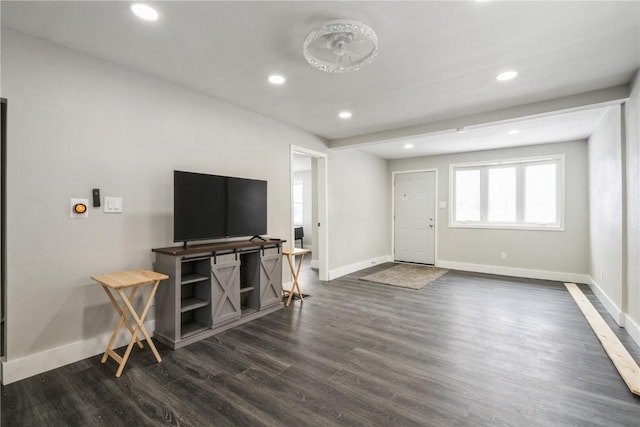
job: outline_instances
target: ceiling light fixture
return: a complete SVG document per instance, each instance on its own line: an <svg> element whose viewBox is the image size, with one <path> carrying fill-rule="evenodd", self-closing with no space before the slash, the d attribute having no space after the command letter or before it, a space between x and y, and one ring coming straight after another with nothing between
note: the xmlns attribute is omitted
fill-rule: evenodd
<svg viewBox="0 0 640 427"><path fill-rule="evenodd" d="M341 111L338 115L339 118L344 119L349 119L352 117L352 113L348 111Z"/></svg>
<svg viewBox="0 0 640 427"><path fill-rule="evenodd" d="M510 70L501 73L497 75L496 80L501 81L506 81L511 80L517 76L518 72L514 70Z"/></svg>
<svg viewBox="0 0 640 427"><path fill-rule="evenodd" d="M410 143L406 143L405 145L404 143L404 148L406 149L410 149L414 148L414 144Z"/></svg>
<svg viewBox="0 0 640 427"><path fill-rule="evenodd" d="M345 73L359 70L371 63L378 52L378 41L375 32L367 25L358 21L342 19L329 21L313 29L307 36L303 44L303 54L308 63L313 67L321 71L333 73Z"/></svg>
<svg viewBox="0 0 640 427"><path fill-rule="evenodd" d="M131 11L139 18L148 21L155 21L160 17L157 11L151 7L147 5L139 3L135 3L130 6Z"/></svg>
<svg viewBox="0 0 640 427"><path fill-rule="evenodd" d="M286 80L283 76L273 74L275 75L270 75L268 78L269 83L273 84L274 85L280 85L284 84Z"/></svg>

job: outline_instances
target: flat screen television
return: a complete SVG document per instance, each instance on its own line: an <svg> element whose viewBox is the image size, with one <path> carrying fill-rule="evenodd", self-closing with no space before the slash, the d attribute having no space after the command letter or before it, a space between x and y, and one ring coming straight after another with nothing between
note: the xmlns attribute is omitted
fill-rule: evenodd
<svg viewBox="0 0 640 427"><path fill-rule="evenodd" d="M267 181L181 171L174 171L174 242L185 242L235 237L252 236L256 237L267 233Z"/></svg>

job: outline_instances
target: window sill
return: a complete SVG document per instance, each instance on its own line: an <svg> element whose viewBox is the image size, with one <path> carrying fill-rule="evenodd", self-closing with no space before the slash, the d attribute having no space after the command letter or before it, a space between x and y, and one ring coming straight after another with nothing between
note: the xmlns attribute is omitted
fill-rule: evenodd
<svg viewBox="0 0 640 427"><path fill-rule="evenodd" d="M540 231L565 231L564 226L562 225L552 225L530 224L492 224L482 223L484 224L476 223L449 223L449 228L478 229L488 229L511 230Z"/></svg>

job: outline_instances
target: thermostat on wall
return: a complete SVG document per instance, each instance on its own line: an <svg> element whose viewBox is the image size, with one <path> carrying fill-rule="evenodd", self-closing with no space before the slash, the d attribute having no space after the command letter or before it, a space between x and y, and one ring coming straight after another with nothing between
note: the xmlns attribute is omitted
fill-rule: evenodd
<svg viewBox="0 0 640 427"><path fill-rule="evenodd" d="M88 203L89 203L88 199L81 199L71 198L70 201L70 217L76 219L81 219L88 218Z"/></svg>

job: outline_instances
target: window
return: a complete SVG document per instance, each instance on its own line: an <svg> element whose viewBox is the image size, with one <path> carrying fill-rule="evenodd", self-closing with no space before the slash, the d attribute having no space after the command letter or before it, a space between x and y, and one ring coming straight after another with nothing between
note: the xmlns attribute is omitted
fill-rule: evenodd
<svg viewBox="0 0 640 427"><path fill-rule="evenodd" d="M303 181L295 181L293 184L293 215L294 225L303 226Z"/></svg>
<svg viewBox="0 0 640 427"><path fill-rule="evenodd" d="M451 208L450 227L546 229L563 230L564 180L564 156L557 155L543 158L514 159L481 163L454 164L450 165L450 204Z"/></svg>

